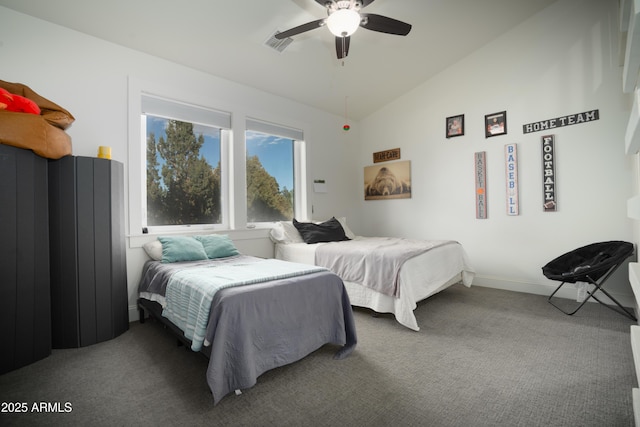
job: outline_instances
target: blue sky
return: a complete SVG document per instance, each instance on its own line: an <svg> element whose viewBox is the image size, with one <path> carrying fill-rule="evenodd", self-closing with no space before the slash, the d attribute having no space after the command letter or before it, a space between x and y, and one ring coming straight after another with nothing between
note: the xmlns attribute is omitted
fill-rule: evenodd
<svg viewBox="0 0 640 427"><path fill-rule="evenodd" d="M293 187L293 140L269 135L256 132L248 131L246 135L247 156L257 155L266 171L276 178L281 190L285 187L291 191Z"/></svg>
<svg viewBox="0 0 640 427"><path fill-rule="evenodd" d="M293 189L293 140L250 131L246 134L247 156L257 155L266 171L276 178L281 190L285 187L289 190ZM201 150L201 152L212 167L216 167L220 159L220 138L216 128L194 125L194 131L196 135L203 134L205 138L205 143ZM157 141L160 136L166 137L164 130L166 120L151 116L147 116L147 132L154 132ZM164 162L159 159L160 165Z"/></svg>

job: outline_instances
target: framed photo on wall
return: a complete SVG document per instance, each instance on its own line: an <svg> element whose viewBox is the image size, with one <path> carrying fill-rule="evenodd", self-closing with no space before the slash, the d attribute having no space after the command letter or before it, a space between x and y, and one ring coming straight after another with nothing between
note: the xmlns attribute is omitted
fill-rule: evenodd
<svg viewBox="0 0 640 427"><path fill-rule="evenodd" d="M464 135L464 114L453 116L446 118L446 138L456 137Z"/></svg>
<svg viewBox="0 0 640 427"><path fill-rule="evenodd" d="M485 137L487 138L495 136L507 134L507 123L506 110L501 112L485 115Z"/></svg>
<svg viewBox="0 0 640 427"><path fill-rule="evenodd" d="M365 200L405 199L406 198L411 198L411 162L409 160L396 162L386 163L384 165L376 164L372 166L364 166L364 174Z"/></svg>

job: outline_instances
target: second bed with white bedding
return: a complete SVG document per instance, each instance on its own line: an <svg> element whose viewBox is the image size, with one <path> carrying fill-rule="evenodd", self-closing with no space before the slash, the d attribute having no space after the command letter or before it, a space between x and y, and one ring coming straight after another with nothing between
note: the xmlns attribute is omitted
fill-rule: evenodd
<svg viewBox="0 0 640 427"><path fill-rule="evenodd" d="M458 242L449 241L445 243L438 241L432 248L405 261L400 268L398 276L398 298L376 290L359 283L343 279L352 305L368 308L380 313L392 313L399 323L413 330L419 331L419 327L413 312L416 308L418 302L454 284L461 282L467 287L471 286L474 275L474 270L470 265L467 255L463 248ZM316 265L316 251L319 246L327 244L339 245L343 242L309 244L305 243L275 243L275 258L295 262ZM354 236L356 242L374 238Z"/></svg>

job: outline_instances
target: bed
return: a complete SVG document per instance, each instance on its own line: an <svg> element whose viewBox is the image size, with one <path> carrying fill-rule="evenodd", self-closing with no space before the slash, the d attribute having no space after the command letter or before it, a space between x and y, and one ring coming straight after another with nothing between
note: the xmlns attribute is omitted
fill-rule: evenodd
<svg viewBox="0 0 640 427"><path fill-rule="evenodd" d="M422 241L396 238L356 236L348 227L344 218L333 219L317 225L321 226L335 220L344 231L345 238L336 241L307 243L294 223L284 221L277 223L271 232L271 238L275 244L275 258L288 261L324 266L331 269L342 278L352 305L371 309L379 313L391 313L401 325L416 331L420 329L414 314L417 303L457 283L462 283L467 287L471 286L475 272L469 262L467 254L460 243L449 240ZM396 269L385 275L378 275L377 269L371 269L371 273L366 273L364 265L382 265L390 263L383 249L388 248L390 253L401 251L403 246L409 247L403 258L395 259Z"/></svg>
<svg viewBox="0 0 640 427"><path fill-rule="evenodd" d="M155 257L145 263L138 289L139 295L138 306L164 323L195 351L200 351L209 357L206 378L216 404L230 392L246 389L255 385L259 376L268 370L298 361L326 344L338 346L334 359L349 357L357 342L353 315L348 295L340 278L326 269L274 259L263 259L236 253L232 255L186 260L181 258ZM167 244L159 238L164 246L162 250L165 256ZM152 250L147 250L151 257Z"/></svg>

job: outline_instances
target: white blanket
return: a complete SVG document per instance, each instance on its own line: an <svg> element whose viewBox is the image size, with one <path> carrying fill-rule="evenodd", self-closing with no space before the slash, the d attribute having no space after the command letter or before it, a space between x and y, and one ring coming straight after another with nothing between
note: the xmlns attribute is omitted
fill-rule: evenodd
<svg viewBox="0 0 640 427"><path fill-rule="evenodd" d="M398 283L400 269L407 260L437 247L457 243L450 240L434 240L428 241L386 237L372 237L372 238L330 243L318 247L315 253L315 264L329 269L347 281L356 282L386 295L398 298L400 294L400 287Z"/></svg>
<svg viewBox="0 0 640 427"><path fill-rule="evenodd" d="M347 290L352 306L366 307L380 313L393 313L397 321L408 328L416 331L420 330L413 311L417 306L417 302L437 293L450 286L461 281L467 287L471 286L475 273L462 246L458 243L438 247L411 258L405 262L399 273L400 298L386 295L364 286L360 283L344 280L344 284ZM314 265L316 249L329 243L308 244L304 243L292 243L288 244L276 244L275 252L276 258L289 261ZM370 238L358 236L354 239L365 240Z"/></svg>

